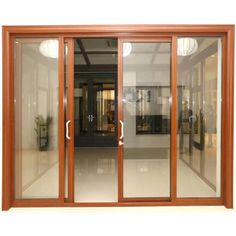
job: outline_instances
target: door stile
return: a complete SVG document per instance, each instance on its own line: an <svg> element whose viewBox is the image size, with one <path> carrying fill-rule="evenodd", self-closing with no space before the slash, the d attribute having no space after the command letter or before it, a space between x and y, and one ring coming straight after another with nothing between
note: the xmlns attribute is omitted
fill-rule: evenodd
<svg viewBox="0 0 236 236"><path fill-rule="evenodd" d="M117 109L118 113L118 117L117 126L118 126L117 133L118 156L118 202L122 201L123 199L123 146L120 146L119 143L121 141L123 142L123 138L122 140L120 140L121 134L121 125L120 121L123 121L123 104L122 100L123 96L123 57L122 59L123 51L123 40L118 38L118 74L117 79L118 77L117 88L117 93L118 97L117 100L117 104L118 108Z"/></svg>
<svg viewBox="0 0 236 236"><path fill-rule="evenodd" d="M59 79L58 104L58 113L59 111L58 118L58 136L59 156L59 197L60 201L64 202L65 190L65 174L64 170L65 160L65 127L64 102L64 95L65 97L64 90L65 79L64 76L64 37L60 35L59 40L59 58L58 62L59 70Z"/></svg>
<svg viewBox="0 0 236 236"><path fill-rule="evenodd" d="M171 200L173 203L176 199L177 191L177 131L178 133L177 126L178 122L177 105L177 36L172 36L171 51L171 137L170 142L171 152L170 157L171 163L170 161L171 166L170 171L170 180L171 192L170 190L171 196Z"/></svg>
<svg viewBox="0 0 236 236"><path fill-rule="evenodd" d="M67 201L70 202L74 202L74 42L73 38L71 38L66 40L68 47L67 57L68 59L68 78L67 105L67 111L66 132L66 139L68 151L67 150L68 164L68 197Z"/></svg>

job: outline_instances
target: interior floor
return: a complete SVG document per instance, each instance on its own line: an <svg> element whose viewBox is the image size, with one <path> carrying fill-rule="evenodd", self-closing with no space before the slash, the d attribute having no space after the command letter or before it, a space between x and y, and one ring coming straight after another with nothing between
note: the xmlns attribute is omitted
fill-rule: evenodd
<svg viewBox="0 0 236 236"><path fill-rule="evenodd" d="M118 186L117 169L117 148L80 148L75 150L75 202L115 202L118 200L117 193ZM124 160L124 174L124 188L124 192L125 196L132 197L138 196L145 197L145 192L149 197L160 196L169 196L170 186L168 183L170 174L168 170L170 159L163 156L157 155L153 156L149 155L147 159L141 158L139 154L144 151L140 149L131 150L132 156ZM177 183L179 187L178 188L177 196L182 197L216 197L216 192L204 181L182 160L178 159L177 165L178 169ZM47 191L51 189L53 195L58 188L56 184L58 179L58 164L48 163L48 169L25 189L22 194L22 198L28 198L45 197L45 187ZM32 161L32 166L31 170L35 167ZM41 163L45 167L47 163ZM33 194L37 191L37 197ZM161 153L166 156L162 149ZM126 167L130 171L125 171ZM153 149L150 153L154 154Z"/></svg>

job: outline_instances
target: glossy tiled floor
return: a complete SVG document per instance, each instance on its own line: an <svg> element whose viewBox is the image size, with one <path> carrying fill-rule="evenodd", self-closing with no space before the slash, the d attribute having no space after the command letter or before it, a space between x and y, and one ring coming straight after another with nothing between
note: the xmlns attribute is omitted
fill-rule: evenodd
<svg viewBox="0 0 236 236"><path fill-rule="evenodd" d="M81 148L76 150L75 151L75 202L112 202L117 201L117 148ZM131 157L124 160L124 195L127 197L168 197L170 193L169 174L169 152L162 152L165 156L153 157L149 155L148 159L141 158L140 154L142 150L137 149L131 151ZM178 196L183 197L215 197L216 195L215 191L208 185L182 161L178 159L178 174L177 178L178 188ZM57 181L58 177L57 172L58 168L58 164L54 164L39 178L27 188L26 188L22 194L23 198L29 198L33 196L35 191L39 197L52 195L58 188ZM149 153L155 154L153 150Z"/></svg>
<svg viewBox="0 0 236 236"><path fill-rule="evenodd" d="M55 151L22 150L21 152L16 152L15 155L16 159L15 164L15 188L16 198L57 198L58 188L57 180L58 178L58 153L59 152Z"/></svg>

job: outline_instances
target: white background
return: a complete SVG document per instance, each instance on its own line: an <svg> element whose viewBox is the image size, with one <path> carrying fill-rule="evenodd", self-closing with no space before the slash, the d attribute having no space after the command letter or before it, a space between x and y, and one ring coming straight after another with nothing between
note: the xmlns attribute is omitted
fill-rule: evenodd
<svg viewBox="0 0 236 236"><path fill-rule="evenodd" d="M4 236L13 235L82 235L127 235L132 236L141 235L145 236L156 235L236 235L236 211L226 209L222 207L149 207L127 208L64 208L13 209L7 212L0 212L0 235ZM20 0L16 1L10 0L2 0L0 3L0 25L66 25L71 24L75 25L80 24L235 24L236 20L236 8L233 4L235 0L211 0L177 0L173 1L167 0L158 1L146 0L141 1L135 0L131 1L127 0L100 0L96 1L86 0L67 0L63 1L57 0L53 1L47 0ZM2 62L0 65L0 74L2 74Z"/></svg>

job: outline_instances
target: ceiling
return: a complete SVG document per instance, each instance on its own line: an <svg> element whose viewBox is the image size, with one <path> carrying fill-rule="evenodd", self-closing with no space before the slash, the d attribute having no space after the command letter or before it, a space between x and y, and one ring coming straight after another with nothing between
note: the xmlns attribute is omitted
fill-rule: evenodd
<svg viewBox="0 0 236 236"><path fill-rule="evenodd" d="M85 65L89 66L96 65L111 65L112 69L116 69L117 61L117 39L111 38L92 38L88 39L75 39L75 65ZM152 43L132 42L132 50L129 56L123 58L124 65L131 66L146 66L159 65L155 68L165 67L170 66L170 43ZM216 44L215 51L211 51L208 56L217 53L217 37L197 37L198 44L198 48L197 52L190 56L178 56L178 63L183 65L194 59L198 57L198 60L201 60L201 56L206 54L207 50L210 50L214 44L215 46ZM26 54L34 56L34 51L39 57L38 50L39 44L32 43L28 43L24 45L32 51L28 50Z"/></svg>
<svg viewBox="0 0 236 236"><path fill-rule="evenodd" d="M110 38L98 39L88 39L75 39L75 65L103 65L107 64L109 65L113 65L117 64L117 39ZM170 43L152 43L132 42L132 50L129 56L124 58L124 63L127 65L166 65L170 65L170 55L171 47ZM212 45L217 42L217 38L213 37L196 37L198 44L198 48L197 52L190 56L178 56L178 64L184 63L192 59L208 48Z"/></svg>
<svg viewBox="0 0 236 236"><path fill-rule="evenodd" d="M75 39L75 64L78 65L84 65L113 64L113 65L117 64L117 39L114 39L111 38L107 39Z"/></svg>

